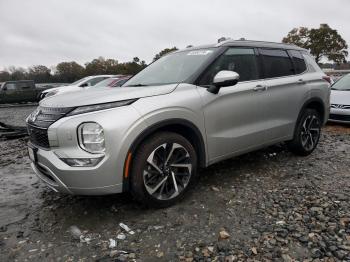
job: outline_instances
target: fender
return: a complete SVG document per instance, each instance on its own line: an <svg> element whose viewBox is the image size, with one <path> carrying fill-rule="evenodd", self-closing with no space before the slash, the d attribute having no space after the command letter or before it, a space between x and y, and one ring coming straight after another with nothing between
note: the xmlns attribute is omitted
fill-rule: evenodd
<svg viewBox="0 0 350 262"><path fill-rule="evenodd" d="M123 191L128 191L129 187L129 182L130 176L125 177L126 171L130 172L130 168L132 164L132 157L138 145L146 138L159 130L162 130L163 128L170 127L175 125L179 125L184 126L191 129L196 137L196 150L198 155L199 163L199 167L206 167L206 151L204 139L198 127L191 122L187 120L178 118L172 118L174 119L169 119L161 121L146 128L143 132L139 134L130 147L124 163L123 182Z"/></svg>

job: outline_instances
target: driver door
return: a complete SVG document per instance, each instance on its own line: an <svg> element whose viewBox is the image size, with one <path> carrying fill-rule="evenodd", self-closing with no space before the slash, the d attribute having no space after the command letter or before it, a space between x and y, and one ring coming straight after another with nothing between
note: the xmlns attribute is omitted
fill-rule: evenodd
<svg viewBox="0 0 350 262"><path fill-rule="evenodd" d="M227 157L257 148L265 143L265 135L266 125L264 119L264 113L265 109L262 100L265 89L265 84L264 80L259 80L260 76L256 54L254 48L230 48L211 64L199 81L199 87L197 88L202 100L206 129L209 158L209 162L215 162ZM240 80L236 85L221 88L218 94L213 94L209 92L203 86L211 85L214 77L220 70L228 70L237 72L240 76Z"/></svg>

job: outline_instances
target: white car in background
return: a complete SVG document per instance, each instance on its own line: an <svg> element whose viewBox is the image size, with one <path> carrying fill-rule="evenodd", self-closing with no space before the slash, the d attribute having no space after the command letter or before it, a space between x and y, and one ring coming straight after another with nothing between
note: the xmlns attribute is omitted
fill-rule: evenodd
<svg viewBox="0 0 350 262"><path fill-rule="evenodd" d="M333 122L344 123L350 123L350 74L347 74L341 78L331 86L331 95L330 99L331 105L329 120L329 121Z"/></svg>
<svg viewBox="0 0 350 262"><path fill-rule="evenodd" d="M96 75L94 76L89 76L76 81L68 85L48 89L43 91L40 96L40 99L54 95L69 92L77 91L82 90L86 88L89 88L104 80L108 78L114 77L118 77L115 75Z"/></svg>

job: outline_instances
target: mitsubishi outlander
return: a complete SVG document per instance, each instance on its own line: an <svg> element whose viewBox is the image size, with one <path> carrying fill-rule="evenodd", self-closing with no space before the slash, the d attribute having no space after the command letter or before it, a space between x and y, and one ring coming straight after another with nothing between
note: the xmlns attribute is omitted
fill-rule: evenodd
<svg viewBox="0 0 350 262"><path fill-rule="evenodd" d="M168 206L181 199L196 180L198 167L206 167L219 161L285 141L288 148L297 155L307 156L317 147L322 125L328 120L330 88L329 80L307 51L296 46L276 43L243 40L239 41L228 40L218 44L189 48L168 54L151 64L119 88L90 89L85 92L75 92L49 97L41 101L39 107L26 119L31 141L28 145L32 166L38 177L56 192L83 195L101 195L130 191L136 199L150 206L161 207Z"/></svg>

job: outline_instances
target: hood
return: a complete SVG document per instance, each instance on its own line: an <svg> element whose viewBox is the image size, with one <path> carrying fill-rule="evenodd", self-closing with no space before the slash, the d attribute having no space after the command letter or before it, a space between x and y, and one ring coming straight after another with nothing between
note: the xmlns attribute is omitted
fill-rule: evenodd
<svg viewBox="0 0 350 262"><path fill-rule="evenodd" d="M49 93L47 92L58 91L59 93L63 92L66 92L75 91L81 87L69 85L64 85L66 86L61 86L53 88L47 89L44 91L42 92Z"/></svg>
<svg viewBox="0 0 350 262"><path fill-rule="evenodd" d="M136 87L123 87L117 88L103 87L94 89L94 88L89 89L83 92L72 92L59 94L51 97L46 98L40 102L40 106L47 107L73 107L96 104L112 102L144 97L161 95L170 93L175 90L178 84L169 84L167 85L156 86Z"/></svg>
<svg viewBox="0 0 350 262"><path fill-rule="evenodd" d="M349 91L345 91L331 90L331 100L330 98L331 104L335 104L350 105L350 89Z"/></svg>

